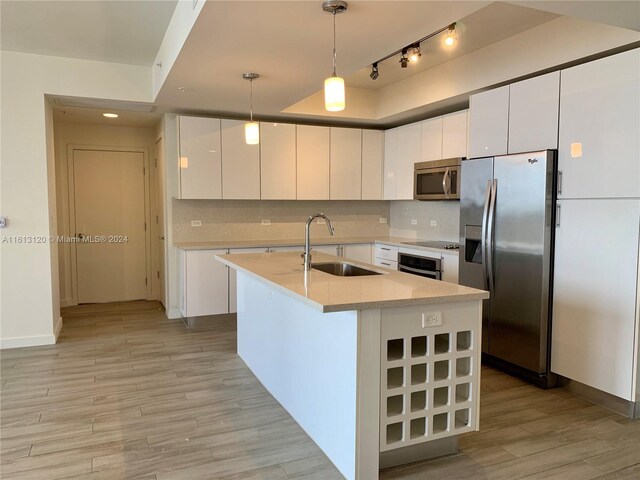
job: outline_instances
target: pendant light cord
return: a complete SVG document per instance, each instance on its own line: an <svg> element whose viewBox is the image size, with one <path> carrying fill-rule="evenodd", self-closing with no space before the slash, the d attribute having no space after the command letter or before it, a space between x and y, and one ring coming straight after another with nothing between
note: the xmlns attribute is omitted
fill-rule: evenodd
<svg viewBox="0 0 640 480"><path fill-rule="evenodd" d="M337 76L336 69L336 14L335 9L332 14L333 18L333 76L335 77Z"/></svg>
<svg viewBox="0 0 640 480"><path fill-rule="evenodd" d="M253 124L253 114L252 105L253 93L253 89L252 85L253 83L253 79L254 78L250 79L250 120Z"/></svg>

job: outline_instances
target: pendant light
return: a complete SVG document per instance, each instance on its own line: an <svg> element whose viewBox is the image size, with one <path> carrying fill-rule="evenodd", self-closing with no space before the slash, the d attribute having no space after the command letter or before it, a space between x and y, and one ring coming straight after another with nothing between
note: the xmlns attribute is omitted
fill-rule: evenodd
<svg viewBox="0 0 640 480"><path fill-rule="evenodd" d="M255 73L243 73L243 79L250 81L250 122L245 123L245 140L246 144L253 145L259 144L259 126L258 122L253 122L253 111L252 107L253 91L253 80L259 78L259 74Z"/></svg>
<svg viewBox="0 0 640 480"><path fill-rule="evenodd" d="M332 14L333 18L333 74L324 81L325 110L332 112L342 111L345 107L345 92L344 79L337 76L336 69L336 37L335 18L336 14L343 13L347 11L347 2L340 0L325 0L322 5L323 10Z"/></svg>

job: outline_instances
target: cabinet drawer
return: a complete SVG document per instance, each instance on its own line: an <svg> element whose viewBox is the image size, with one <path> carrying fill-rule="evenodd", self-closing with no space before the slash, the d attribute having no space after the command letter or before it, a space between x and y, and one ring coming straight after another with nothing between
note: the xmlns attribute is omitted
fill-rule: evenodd
<svg viewBox="0 0 640 480"><path fill-rule="evenodd" d="M376 258L374 264L374 265L379 266L393 270L397 270L397 261L389 260L378 258Z"/></svg>
<svg viewBox="0 0 640 480"><path fill-rule="evenodd" d="M375 257L382 259L391 260L397 262L398 251L398 247L385 245L378 245L378 243L375 247Z"/></svg>

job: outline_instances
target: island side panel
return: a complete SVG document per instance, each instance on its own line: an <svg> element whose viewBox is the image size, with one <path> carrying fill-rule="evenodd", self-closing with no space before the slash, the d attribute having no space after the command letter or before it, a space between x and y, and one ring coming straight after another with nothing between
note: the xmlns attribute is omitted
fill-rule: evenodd
<svg viewBox="0 0 640 480"><path fill-rule="evenodd" d="M259 380L315 442L348 480L356 479L357 365L358 345L358 312L354 311L323 314L286 295L279 293L263 282L238 271L238 328L238 353Z"/></svg>

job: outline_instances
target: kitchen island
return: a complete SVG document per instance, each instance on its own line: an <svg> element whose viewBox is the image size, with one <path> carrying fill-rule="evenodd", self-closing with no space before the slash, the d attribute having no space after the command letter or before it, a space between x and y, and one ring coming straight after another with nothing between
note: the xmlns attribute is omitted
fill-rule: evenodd
<svg viewBox="0 0 640 480"><path fill-rule="evenodd" d="M478 428L481 309L482 300L488 298L487 292L353 262L342 262L374 271L372 275L343 277L313 269L305 273L299 252L272 253L216 256L218 260L237 271L238 354L267 389L293 417L347 479L376 479L380 468L456 452L456 435ZM331 255L314 252L313 265L344 260Z"/></svg>

